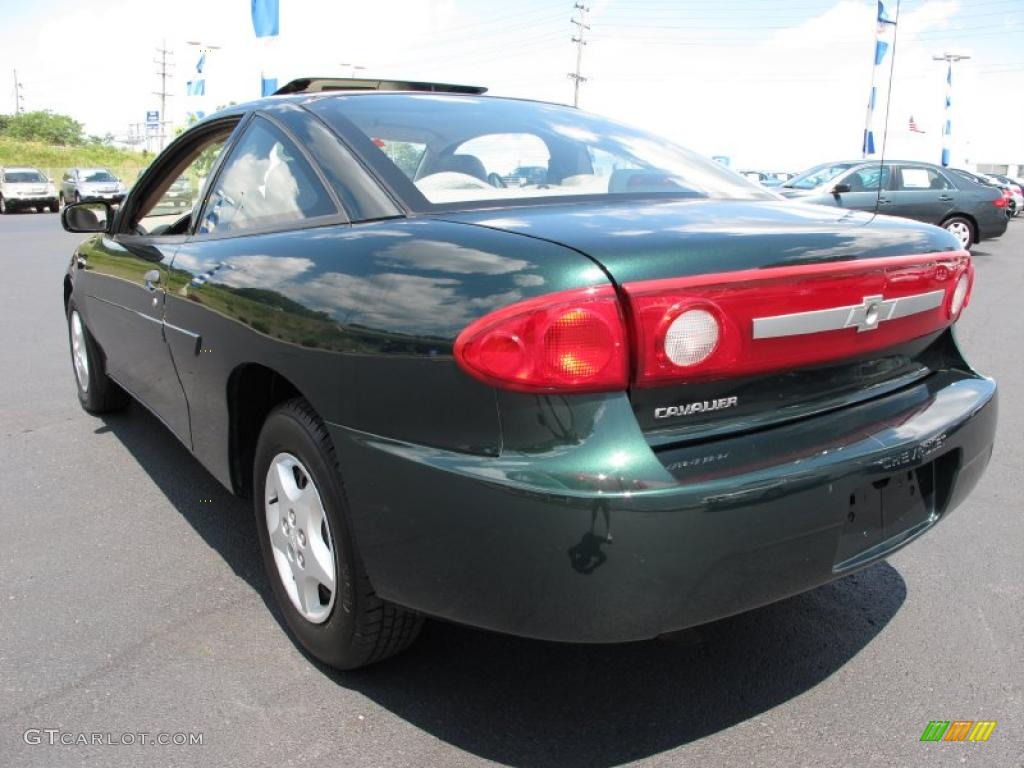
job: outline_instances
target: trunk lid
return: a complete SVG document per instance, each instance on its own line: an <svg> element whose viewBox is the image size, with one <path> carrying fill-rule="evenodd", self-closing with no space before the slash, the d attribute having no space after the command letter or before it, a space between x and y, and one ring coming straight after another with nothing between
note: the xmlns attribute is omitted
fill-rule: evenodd
<svg viewBox="0 0 1024 768"><path fill-rule="evenodd" d="M583 253L598 264L619 289L626 303L631 284L708 275L752 274L778 267L812 268L818 264L951 252L959 247L954 238L942 230L908 221L786 201L759 202L685 201L634 203L563 205L444 214L448 220L499 229L562 244ZM706 380L631 387L630 397L638 421L652 443L672 443L765 426L877 397L918 380L944 365L947 330L940 328L908 338L899 338L882 348L833 360L741 376L722 375ZM839 306L855 304L868 297L850 294L850 301L838 301ZM840 332L859 333L855 327ZM782 346L790 340L775 339Z"/></svg>

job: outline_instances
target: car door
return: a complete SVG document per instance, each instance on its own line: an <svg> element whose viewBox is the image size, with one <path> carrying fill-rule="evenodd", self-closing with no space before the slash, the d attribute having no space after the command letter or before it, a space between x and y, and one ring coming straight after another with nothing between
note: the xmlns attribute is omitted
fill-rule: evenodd
<svg viewBox="0 0 1024 768"><path fill-rule="evenodd" d="M108 374L154 413L188 446L192 446L186 399L165 338L164 315L167 291L177 286L169 267L178 249L186 239L192 212L182 214L163 205L163 196L170 184L183 173L194 172L196 163L225 144L234 126L226 125L220 132L197 136L195 141L184 141L171 148L146 175L126 205L124 215L117 217L112 233L98 236L79 247L80 284L85 295L87 319L91 331L105 353Z"/></svg>
<svg viewBox="0 0 1024 768"><path fill-rule="evenodd" d="M165 317L168 344L190 405L194 452L213 467L221 464L226 419L224 394L230 374L241 361L259 360L269 338L283 341L288 356L323 329L325 316L296 304L278 291L279 285L293 283L315 266L308 252L315 239L307 236L307 228L348 222L338 199L297 138L268 116L256 116L244 126L198 205L202 207L193 234L175 255ZM297 319L293 310L303 312Z"/></svg>
<svg viewBox="0 0 1024 768"><path fill-rule="evenodd" d="M892 170L889 164L881 165L876 163L857 166L835 182L834 188L842 189L848 186L848 191L834 193L836 204L842 207L862 211L875 212L876 205L883 206L891 183ZM879 211L884 213L888 212L879 206Z"/></svg>
<svg viewBox="0 0 1024 768"><path fill-rule="evenodd" d="M893 190L889 195L891 201L884 212L928 223L937 224L943 221L955 208L957 197L957 189L939 169L923 164L908 164L897 165Z"/></svg>

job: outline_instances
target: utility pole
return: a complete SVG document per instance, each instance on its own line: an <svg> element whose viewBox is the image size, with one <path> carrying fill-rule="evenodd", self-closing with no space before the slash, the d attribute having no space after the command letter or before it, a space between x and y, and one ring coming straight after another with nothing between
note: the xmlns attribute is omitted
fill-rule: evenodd
<svg viewBox="0 0 1024 768"><path fill-rule="evenodd" d="M578 11L579 17L570 19L571 23L577 26L578 33L570 38L577 47L576 68L574 73L569 73L568 77L574 81L574 93L573 106L578 108L579 98L579 90L581 83L586 82L587 78L581 75L582 49L587 44L584 36L586 31L590 31L590 26L586 24L586 15L590 9L577 1L574 5L574 9Z"/></svg>
<svg viewBox="0 0 1024 768"><path fill-rule="evenodd" d="M23 99L23 87L18 78L17 71L16 69L13 70L14 80L15 110L15 115L22 113L23 109L22 103Z"/></svg>
<svg viewBox="0 0 1024 768"><path fill-rule="evenodd" d="M158 65L159 69L155 73L160 77L161 89L153 94L160 96L159 136L158 137L159 151L163 151L166 132L165 128L166 122L166 101L169 94L167 90L167 80L170 75L167 67L173 67L173 64L168 62L168 54L173 53L166 48L166 42L165 39L157 50L160 59L154 59L154 63Z"/></svg>
<svg viewBox="0 0 1024 768"><path fill-rule="evenodd" d="M951 160L952 139L951 132L952 100L952 63L972 58L968 55L947 53L932 56L933 60L947 62L947 68L945 103L945 119L943 127L943 143L941 157L941 163L942 167L949 167Z"/></svg>

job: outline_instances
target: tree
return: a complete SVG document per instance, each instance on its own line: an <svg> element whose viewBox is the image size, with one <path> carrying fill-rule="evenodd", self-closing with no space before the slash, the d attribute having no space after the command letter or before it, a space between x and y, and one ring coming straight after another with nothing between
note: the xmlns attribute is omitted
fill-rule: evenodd
<svg viewBox="0 0 1024 768"><path fill-rule="evenodd" d="M81 123L66 115L57 114L47 110L16 114L9 117L5 124L0 120L0 132L7 137L29 141L36 141L52 145L81 145L85 141Z"/></svg>

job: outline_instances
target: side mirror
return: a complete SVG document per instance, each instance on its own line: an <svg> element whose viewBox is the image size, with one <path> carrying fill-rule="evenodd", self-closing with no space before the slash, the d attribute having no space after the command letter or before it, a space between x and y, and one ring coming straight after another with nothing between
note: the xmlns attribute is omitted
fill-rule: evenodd
<svg viewBox="0 0 1024 768"><path fill-rule="evenodd" d="M844 193L849 193L851 189L850 185L846 183L839 183L834 186L832 190L832 194L836 195Z"/></svg>
<svg viewBox="0 0 1024 768"><path fill-rule="evenodd" d="M64 229L69 232L76 233L99 233L108 232L112 219L112 210L109 204L102 202L84 202L67 205L63 210L61 216L61 222Z"/></svg>

